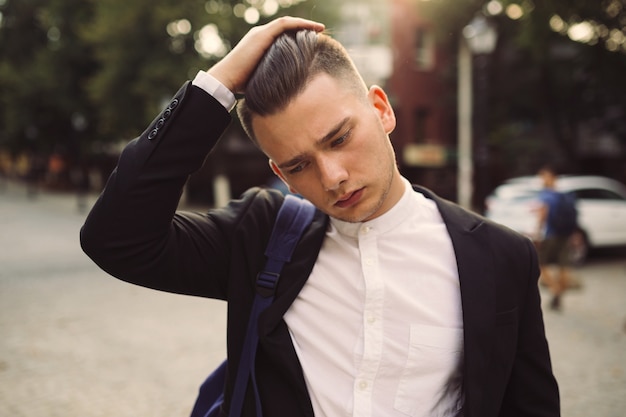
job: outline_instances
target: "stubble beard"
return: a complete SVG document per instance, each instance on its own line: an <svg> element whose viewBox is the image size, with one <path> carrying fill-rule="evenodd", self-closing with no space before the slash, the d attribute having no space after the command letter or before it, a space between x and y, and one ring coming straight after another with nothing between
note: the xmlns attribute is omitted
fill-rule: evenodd
<svg viewBox="0 0 626 417"><path fill-rule="evenodd" d="M384 204L388 197L391 190L394 177L397 172L395 157L392 151L391 158L391 163L393 167L389 170L387 177L383 183L382 192L380 196L372 208L369 209L366 213L359 215L336 217L340 220L352 223L361 223L372 219L372 218L380 209Z"/></svg>

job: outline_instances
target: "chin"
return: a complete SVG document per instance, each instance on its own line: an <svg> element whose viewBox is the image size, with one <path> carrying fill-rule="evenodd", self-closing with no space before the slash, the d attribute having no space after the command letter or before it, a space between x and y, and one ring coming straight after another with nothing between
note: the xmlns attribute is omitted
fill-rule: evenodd
<svg viewBox="0 0 626 417"><path fill-rule="evenodd" d="M357 210L352 210L348 212L343 212L337 214L340 214L333 217L343 221L351 223L359 223L367 221L374 217L375 217L375 212L366 211L355 209Z"/></svg>

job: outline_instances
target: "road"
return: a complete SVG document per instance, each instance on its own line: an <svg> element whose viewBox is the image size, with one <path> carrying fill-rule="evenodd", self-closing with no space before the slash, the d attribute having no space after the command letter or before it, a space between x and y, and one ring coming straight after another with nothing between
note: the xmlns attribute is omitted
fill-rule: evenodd
<svg viewBox="0 0 626 417"><path fill-rule="evenodd" d="M198 385L206 375L225 356L225 305L220 302L157 292L118 281L101 272L80 250L77 233L86 215L78 210L75 196L42 192L34 199L28 198L24 188L9 183L0 189L0 338L0 417L92 417L181 417L188 416ZM584 287L566 294L562 312L545 311L546 330L552 353L554 369L561 388L563 417L623 417L626 405L626 258L623 251L601 253L575 272Z"/></svg>

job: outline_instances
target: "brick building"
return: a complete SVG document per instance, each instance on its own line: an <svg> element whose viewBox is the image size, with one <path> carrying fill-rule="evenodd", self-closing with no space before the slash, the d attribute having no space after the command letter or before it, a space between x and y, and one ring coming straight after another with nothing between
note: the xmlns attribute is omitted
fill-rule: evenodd
<svg viewBox="0 0 626 417"><path fill-rule="evenodd" d="M419 14L418 3L410 0L391 0L390 5L390 40L393 52L393 69L386 86L396 112L397 126L392 138L398 157L398 162L403 173L410 181L421 184L450 199L456 199L456 119L454 81L456 64L447 50L441 48L436 38L433 23L426 20Z"/></svg>

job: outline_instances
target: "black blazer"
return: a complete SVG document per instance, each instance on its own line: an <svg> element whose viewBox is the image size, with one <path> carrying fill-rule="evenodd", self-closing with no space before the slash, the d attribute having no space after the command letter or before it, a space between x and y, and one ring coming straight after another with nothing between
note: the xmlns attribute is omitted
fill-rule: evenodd
<svg viewBox="0 0 626 417"><path fill-rule="evenodd" d="M187 177L200 167L230 121L229 113L208 94L188 83L181 88L169 105L140 137L132 141L124 150L102 194L88 216L81 232L82 249L105 271L125 281L164 291L221 299L228 302L227 348L230 374L235 376L254 293L255 277L265 261L263 253L282 198L281 193L257 188L250 190L226 207L201 214L175 211ZM464 367L465 417L518 416L559 416L558 388L552 372L541 312L537 280L539 274L535 250L527 239L438 197L426 189L414 188L435 201L447 226L455 251L459 271L464 327ZM328 217L319 211L294 252L293 261L284 267L274 303L260 316L260 338L256 372L265 416L314 416L300 365L283 317L309 276L324 238ZM243 415L254 416L254 400L248 391ZM230 399L232 382L229 378L226 391L226 405Z"/></svg>

